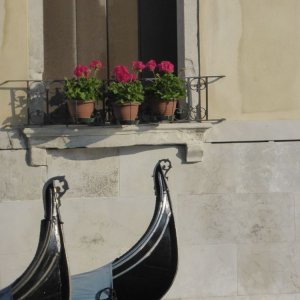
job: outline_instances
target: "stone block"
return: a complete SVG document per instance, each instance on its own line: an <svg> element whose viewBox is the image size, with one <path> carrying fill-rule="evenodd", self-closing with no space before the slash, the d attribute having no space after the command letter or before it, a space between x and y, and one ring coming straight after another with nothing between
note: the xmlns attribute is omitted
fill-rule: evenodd
<svg viewBox="0 0 300 300"><path fill-rule="evenodd" d="M140 147L120 148L120 196L136 196L136 194L154 196L153 170L157 162L162 159L170 159L173 167L167 175L169 179L169 186L171 191L171 195L175 195L179 186L181 185L181 176L180 169L181 159L183 150L182 147L169 146L138 146Z"/></svg>
<svg viewBox="0 0 300 300"><path fill-rule="evenodd" d="M240 193L257 192L264 192L270 190L270 179L272 176L272 165L275 161L275 157L273 147L268 143L255 143L251 144L206 144L205 150L205 158L200 167L195 166L194 169L195 174L188 183L187 190L193 193L199 192L208 193L227 193L236 192Z"/></svg>
<svg viewBox="0 0 300 300"><path fill-rule="evenodd" d="M27 154L25 150L2 150L0 153L1 168L0 173L0 201L19 200L32 200L41 199L43 185L45 181L46 175L46 167L31 167L27 165L26 160L26 156Z"/></svg>
<svg viewBox="0 0 300 300"><path fill-rule="evenodd" d="M268 244L246 245L238 245L238 295L252 295L275 294L285 294L300 293L300 244L296 243L266 243Z"/></svg>
<svg viewBox="0 0 300 300"><path fill-rule="evenodd" d="M120 183L120 191L122 195L129 195L131 187L135 186L136 191L144 194L148 194L152 192L151 186L145 182L140 175L147 170L152 173L153 167L158 160L162 158L168 158L172 161L173 169L168 173L171 191L179 194L226 193L255 193L278 192L289 192L297 189L296 181L299 176L296 170L292 170L291 163L287 163L289 155L295 156L291 152L296 150L287 150L281 154L275 143L254 143L252 144L204 144L204 157L202 163L191 163L185 164L180 161L184 156L184 148L180 146L176 147L148 147L144 146L125 148L120 149L120 168L121 172ZM133 167L136 172L126 172ZM140 182L139 187L134 183ZM290 166L290 172L286 166ZM128 181L130 185L126 189ZM295 178L291 178L291 173Z"/></svg>
<svg viewBox="0 0 300 300"><path fill-rule="evenodd" d="M202 163L190 164L182 164L178 170L181 174L181 180L180 185L181 193L193 194L210 193L246 193L289 192L300 192L300 169L299 171L300 161L299 153L300 149L300 142L263 142L261 143L239 143L217 144L204 144L204 155Z"/></svg>
<svg viewBox="0 0 300 300"><path fill-rule="evenodd" d="M274 194L223 194L181 195L178 198L178 231L178 236L181 242L189 245L193 244L218 243L248 243L271 242L293 242L295 238L294 196L290 194L272 193Z"/></svg>
<svg viewBox="0 0 300 300"><path fill-rule="evenodd" d="M273 160L271 164L267 167L272 171L269 178L270 184L270 190L273 192L291 192L300 193L300 184L299 186L300 178L300 158L299 154L300 148L300 144L299 140L294 142L284 142L268 143L273 145L274 153L272 154Z"/></svg>
<svg viewBox="0 0 300 300"><path fill-rule="evenodd" d="M61 214L63 218L66 247L72 274L88 271L99 267L113 260L123 254L137 242L147 229L154 211L155 197L141 197L103 198L64 199L62 202Z"/></svg>
<svg viewBox="0 0 300 300"><path fill-rule="evenodd" d="M206 297L231 296L237 295L237 277L236 254L236 246L228 244L224 245L181 246L180 248L179 257L179 269L173 285L166 298L167 299L202 299Z"/></svg>
<svg viewBox="0 0 300 300"><path fill-rule="evenodd" d="M36 201L18 201L0 202L0 218L1 222L0 231L0 236L1 240L0 247L0 262L1 266L0 273L0 289L11 283L24 272L32 260L37 249L40 229L40 221L44 216L42 200Z"/></svg>
<svg viewBox="0 0 300 300"><path fill-rule="evenodd" d="M108 197L118 195L119 169L119 158L117 157L118 151L117 149L94 149L80 148L76 149L48 150L48 158L47 162L48 166L48 178L65 175L70 187L70 189L66 195L66 196L71 198L88 197Z"/></svg>

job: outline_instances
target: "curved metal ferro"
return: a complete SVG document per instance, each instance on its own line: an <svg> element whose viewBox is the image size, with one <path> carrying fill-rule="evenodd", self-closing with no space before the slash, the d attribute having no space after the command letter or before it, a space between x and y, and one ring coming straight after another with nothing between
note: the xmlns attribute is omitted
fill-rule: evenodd
<svg viewBox="0 0 300 300"><path fill-rule="evenodd" d="M164 176L167 178L166 174L169 172L172 167L172 164L170 160L168 159L162 159L158 162L160 165L163 172L164 170ZM154 174L155 176L155 173Z"/></svg>
<svg viewBox="0 0 300 300"><path fill-rule="evenodd" d="M44 186L43 192L44 210L45 217L41 222L39 242L36 253L31 263L22 275L8 287L0 292L0 300L10 299L51 300L70 300L70 281L66 255L65 252L62 228L62 221L59 212L60 198L68 188L67 182L64 177L56 177L49 180Z"/></svg>

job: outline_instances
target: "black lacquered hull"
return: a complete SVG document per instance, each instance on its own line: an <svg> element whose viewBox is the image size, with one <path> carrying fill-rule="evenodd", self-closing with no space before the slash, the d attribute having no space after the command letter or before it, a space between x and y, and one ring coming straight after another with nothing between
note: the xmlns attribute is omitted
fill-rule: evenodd
<svg viewBox="0 0 300 300"><path fill-rule="evenodd" d="M137 299L154 300L161 299L166 292L171 286L175 276L177 268L177 251L176 240L174 240L174 233L172 232L172 227L168 227L165 232L163 237L150 256L126 274L117 278L113 282L114 288L118 297L118 300L133 299Z"/></svg>
<svg viewBox="0 0 300 300"><path fill-rule="evenodd" d="M43 220L41 224L40 239L40 244L32 263L21 277L14 282L11 287L13 296L13 299L28 299L37 300L39 299L44 300L48 299L67 300L69 299L69 282L66 259L64 252L64 249L61 248L62 244L61 245L59 230L57 224L57 220L47 221Z"/></svg>
<svg viewBox="0 0 300 300"><path fill-rule="evenodd" d="M136 245L113 263L113 287L116 293L118 300L132 299L155 300L161 299L171 286L176 274L178 261L176 229L172 210L169 192L164 174L159 162L155 168L154 177L156 196L156 205L154 214L150 224L146 232Z"/></svg>

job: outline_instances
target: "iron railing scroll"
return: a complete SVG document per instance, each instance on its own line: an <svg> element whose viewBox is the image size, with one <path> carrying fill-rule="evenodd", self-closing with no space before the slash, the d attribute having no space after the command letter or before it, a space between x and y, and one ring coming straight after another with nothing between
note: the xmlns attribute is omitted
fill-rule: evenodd
<svg viewBox="0 0 300 300"><path fill-rule="evenodd" d="M0 84L1 97L9 98L11 109L11 117L7 119L10 120L12 126L51 125L61 124L68 125L78 123L68 115L67 102L63 93L64 80L8 80ZM199 77L184 77L186 93L185 99L179 101L175 113L174 118L166 120L173 122L209 121L209 85L226 76L203 76ZM111 125L116 123L112 115L110 102L107 96L104 101L97 103L94 114L94 122L89 125ZM156 117L152 115L146 100L140 108L139 123L154 123L160 121ZM203 91L205 96L205 101L202 101L202 95ZM6 91L7 95L2 94Z"/></svg>
<svg viewBox="0 0 300 300"><path fill-rule="evenodd" d="M190 77L186 77L187 102L189 110L188 114L190 119L201 121L206 120L204 121L209 121L209 85L225 77L224 75L218 75L216 76L212 76ZM193 105L194 101L193 100L193 91L197 93L198 99L197 106ZM202 97L202 91L204 91L205 97L205 101L203 104Z"/></svg>

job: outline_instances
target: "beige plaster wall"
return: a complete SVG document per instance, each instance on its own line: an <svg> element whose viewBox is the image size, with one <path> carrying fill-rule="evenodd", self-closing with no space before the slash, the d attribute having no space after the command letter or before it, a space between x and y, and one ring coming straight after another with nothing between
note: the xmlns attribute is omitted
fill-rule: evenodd
<svg viewBox="0 0 300 300"><path fill-rule="evenodd" d="M0 0L0 83L6 80L19 79L24 79L28 78L28 36L27 25L28 27L27 18L27 0ZM11 121L12 111L13 106L10 100L10 92L6 90L0 90L0 99L1 103L0 118L0 124L5 124ZM22 95L15 111L22 110Z"/></svg>
<svg viewBox="0 0 300 300"><path fill-rule="evenodd" d="M300 62L298 58L300 47L300 22L299 18L300 8L300 2L296 0L283 1L279 0L200 0L201 75L226 75L226 78L210 86L210 117L224 117L228 119L294 119L299 118L300 112Z"/></svg>

